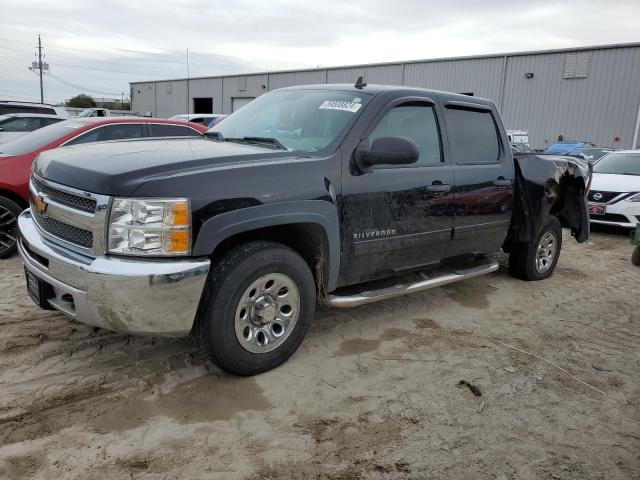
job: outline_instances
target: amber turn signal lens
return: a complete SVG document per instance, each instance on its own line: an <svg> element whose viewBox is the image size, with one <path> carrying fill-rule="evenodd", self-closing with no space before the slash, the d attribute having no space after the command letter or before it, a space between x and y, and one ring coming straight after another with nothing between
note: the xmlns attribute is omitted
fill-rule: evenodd
<svg viewBox="0 0 640 480"><path fill-rule="evenodd" d="M190 248L189 242L190 242L189 234L189 230L179 230L170 232L171 238L171 252L175 254L180 253L185 253L189 252Z"/></svg>
<svg viewBox="0 0 640 480"><path fill-rule="evenodd" d="M173 206L173 226L186 226L190 224L190 213L189 204L186 202L176 202Z"/></svg>

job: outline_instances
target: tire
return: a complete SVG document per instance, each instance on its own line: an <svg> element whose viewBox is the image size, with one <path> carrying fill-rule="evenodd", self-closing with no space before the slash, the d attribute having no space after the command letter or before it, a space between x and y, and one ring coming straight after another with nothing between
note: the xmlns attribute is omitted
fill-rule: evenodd
<svg viewBox="0 0 640 480"><path fill-rule="evenodd" d="M315 281L310 269L302 257L290 248L274 242L257 241L238 246L221 257L212 267L201 302L195 332L199 343L205 355L218 366L227 372L243 376L255 375L277 367L289 359L303 341L314 315L316 296Z"/></svg>
<svg viewBox="0 0 640 480"><path fill-rule="evenodd" d="M634 265L639 266L640 266L640 246L636 246L632 254L631 260Z"/></svg>
<svg viewBox="0 0 640 480"><path fill-rule="evenodd" d="M17 236L18 232L17 223L17 218L23 210L20 206L10 199L5 197L0 197L0 259L5 259L11 256L16 252L17 246Z"/></svg>
<svg viewBox="0 0 640 480"><path fill-rule="evenodd" d="M516 278L531 281L537 281L545 279L551 276L555 269L560 254L562 243L562 228L558 219L554 216L550 216L541 227L535 240L532 244L520 243L515 243L511 248L509 260L509 266L510 274Z"/></svg>

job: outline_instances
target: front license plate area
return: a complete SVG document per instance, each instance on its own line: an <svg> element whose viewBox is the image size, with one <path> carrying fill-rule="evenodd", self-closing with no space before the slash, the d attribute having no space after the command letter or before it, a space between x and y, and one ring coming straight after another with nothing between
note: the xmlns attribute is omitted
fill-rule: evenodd
<svg viewBox="0 0 640 480"><path fill-rule="evenodd" d="M592 215L605 215L606 213L606 205L594 204L589 204L589 213Z"/></svg>
<svg viewBox="0 0 640 480"><path fill-rule="evenodd" d="M42 309L52 309L47 300L55 296L52 287L25 269L26 282L27 286L27 291L32 300Z"/></svg>

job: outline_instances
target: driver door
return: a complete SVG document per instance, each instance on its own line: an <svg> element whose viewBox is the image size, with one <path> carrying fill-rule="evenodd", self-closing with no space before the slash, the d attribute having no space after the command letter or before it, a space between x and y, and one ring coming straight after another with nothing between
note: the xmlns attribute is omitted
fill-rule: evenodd
<svg viewBox="0 0 640 480"><path fill-rule="evenodd" d="M343 169L343 195L340 207L343 253L340 284L350 284L387 276L406 269L414 269L441 260L452 237L453 170L443 149L443 140L439 125L442 123L434 101L425 97L406 97L393 100L386 105L365 131L361 144L366 148L375 139L381 137L406 137L415 141L419 148L420 155L416 164L402 165L379 165L363 171L356 166L353 152L344 152L350 154L348 171Z"/></svg>

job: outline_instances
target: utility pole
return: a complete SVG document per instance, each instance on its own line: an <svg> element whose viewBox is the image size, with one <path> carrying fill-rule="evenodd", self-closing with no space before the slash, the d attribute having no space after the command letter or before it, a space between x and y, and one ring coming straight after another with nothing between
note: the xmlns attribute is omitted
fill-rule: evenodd
<svg viewBox="0 0 640 480"><path fill-rule="evenodd" d="M186 58L187 62L186 67L187 65L187 73L186 90L187 96L186 94L186 99L187 115L191 114L190 113L190 101L189 82L190 78L189 67L189 50L187 47L187 56Z"/></svg>
<svg viewBox="0 0 640 480"><path fill-rule="evenodd" d="M42 55L42 51L41 38L39 34L38 37L38 65L40 81L40 94L41 102L39 103L44 103L43 98L43 72Z"/></svg>
<svg viewBox="0 0 640 480"><path fill-rule="evenodd" d="M42 47L41 38L38 34L38 47L37 45L38 53L38 62L33 62L29 69L35 72L36 70L39 74L40 88L40 96L41 102L39 103L44 103L43 86L43 72L49 70L49 65L45 62L42 61Z"/></svg>

